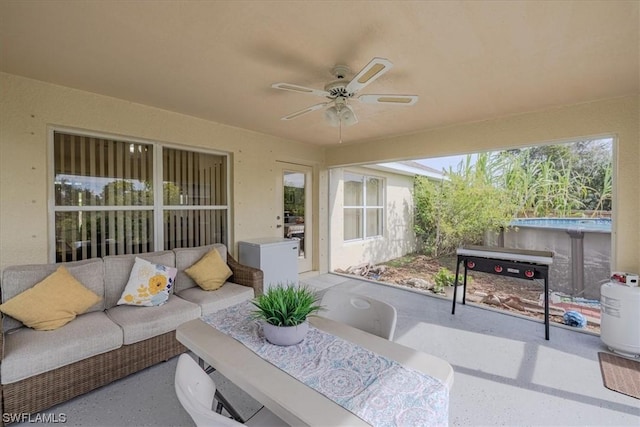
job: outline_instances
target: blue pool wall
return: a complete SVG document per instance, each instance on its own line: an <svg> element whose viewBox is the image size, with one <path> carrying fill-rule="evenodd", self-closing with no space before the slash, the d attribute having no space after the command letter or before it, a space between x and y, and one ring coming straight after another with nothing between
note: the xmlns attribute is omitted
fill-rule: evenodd
<svg viewBox="0 0 640 427"><path fill-rule="evenodd" d="M485 245L502 246L509 248L551 251L554 253L553 263L550 268L549 275L550 289L574 296L578 296L590 299L600 299L600 286L609 280L611 273L611 219L589 219L537 218L515 220L510 227L504 230L502 236L496 233L488 233L485 237ZM571 247L572 243L570 233L576 235L582 235L583 242L583 280L581 284L572 279L572 263L581 260L572 260Z"/></svg>

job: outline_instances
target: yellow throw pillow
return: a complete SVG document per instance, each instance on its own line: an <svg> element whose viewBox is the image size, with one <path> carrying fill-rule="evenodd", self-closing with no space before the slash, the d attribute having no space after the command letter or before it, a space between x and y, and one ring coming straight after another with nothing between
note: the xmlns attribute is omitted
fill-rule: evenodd
<svg viewBox="0 0 640 427"><path fill-rule="evenodd" d="M225 263L216 249L212 249L197 262L185 270L185 273L195 281L202 289L210 291L218 289L223 286L226 281L232 274L232 272L226 263Z"/></svg>
<svg viewBox="0 0 640 427"><path fill-rule="evenodd" d="M31 288L15 296L0 306L0 311L20 321L25 325L36 330L53 330L61 327L74 319L77 315L81 314L100 301L102 298L87 288L71 275L64 266L60 266L55 272Z"/></svg>

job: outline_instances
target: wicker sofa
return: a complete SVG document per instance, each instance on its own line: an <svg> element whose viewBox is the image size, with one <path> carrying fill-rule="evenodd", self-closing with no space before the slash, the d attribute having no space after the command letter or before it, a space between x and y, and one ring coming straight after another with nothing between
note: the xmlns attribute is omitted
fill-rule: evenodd
<svg viewBox="0 0 640 427"><path fill-rule="evenodd" d="M263 274L261 270L241 265L228 255L225 245L214 245L134 255L110 256L64 264L68 271L84 285L102 297L101 301L63 327L52 331L38 331L24 326L18 321L8 316L2 317L2 332L0 336L0 414L35 413L51 407L150 366L169 359L187 350L175 338L175 329L183 322L251 298L262 293ZM117 302L125 287L136 256L152 262L178 268L173 294L166 304L156 307L117 306ZM222 288L215 291L203 291L183 271L213 248L217 249L233 273ZM2 303L41 281L56 270L57 264L10 266L3 271L0 284Z"/></svg>

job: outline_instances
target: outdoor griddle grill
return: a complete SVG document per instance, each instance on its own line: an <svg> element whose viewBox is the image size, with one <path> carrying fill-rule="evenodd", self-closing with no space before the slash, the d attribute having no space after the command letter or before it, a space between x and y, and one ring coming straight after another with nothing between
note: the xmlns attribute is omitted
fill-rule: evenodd
<svg viewBox="0 0 640 427"><path fill-rule="evenodd" d="M452 307L452 315L455 311L460 264L464 263L463 290L462 304L466 304L466 296L467 274L469 270L529 280L542 279L544 283L544 311L545 339L549 341L549 295L548 272L549 267L552 263L553 252L479 246L463 246L457 250L457 259L454 292Z"/></svg>

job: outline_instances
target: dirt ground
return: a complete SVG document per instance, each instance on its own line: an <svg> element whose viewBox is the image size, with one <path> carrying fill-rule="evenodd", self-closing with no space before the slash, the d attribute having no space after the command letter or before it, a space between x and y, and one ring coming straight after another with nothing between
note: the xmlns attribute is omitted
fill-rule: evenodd
<svg viewBox="0 0 640 427"><path fill-rule="evenodd" d="M544 291L543 284L539 281L532 281L476 272L469 272L468 277L466 300L470 302L486 305L496 308L543 320L543 302L538 303ZM368 276L377 280L409 287L418 287L411 284L416 279L422 279L432 284L434 283L434 276L443 266L455 273L456 256L433 258L422 255L408 255L404 257L384 263L384 270L381 275ZM550 322L563 323L562 312L552 309L550 313ZM599 333L599 326L589 323L586 329L592 332Z"/></svg>

